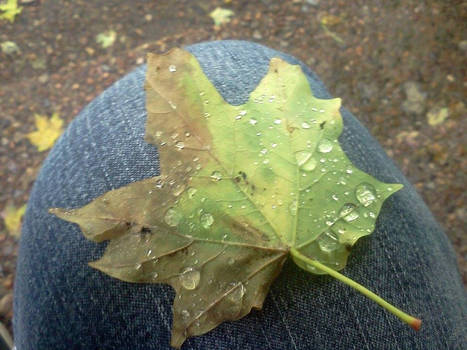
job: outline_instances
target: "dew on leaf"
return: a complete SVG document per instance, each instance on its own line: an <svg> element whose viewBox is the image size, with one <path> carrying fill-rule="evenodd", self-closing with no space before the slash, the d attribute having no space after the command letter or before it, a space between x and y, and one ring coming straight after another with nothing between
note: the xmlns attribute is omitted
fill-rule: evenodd
<svg viewBox="0 0 467 350"><path fill-rule="evenodd" d="M185 185L181 184L178 185L177 184L172 192L174 196L179 196L182 192L183 194L184 188L185 190Z"/></svg>
<svg viewBox="0 0 467 350"><path fill-rule="evenodd" d="M297 200L293 200L289 206L289 213L293 216L295 216L297 213L298 208L298 204Z"/></svg>
<svg viewBox="0 0 467 350"><path fill-rule="evenodd" d="M343 218L343 220L347 222L351 222L357 219L359 216L358 210L355 204L351 203L347 203L342 206L342 207L339 212L339 217Z"/></svg>
<svg viewBox="0 0 467 350"><path fill-rule="evenodd" d="M190 315L189 311L184 309L184 310L181 311L181 314L184 319L186 319L190 317Z"/></svg>
<svg viewBox="0 0 467 350"><path fill-rule="evenodd" d="M303 169L305 171L312 171L316 168L317 162L315 158L310 158L306 163L302 165L301 169Z"/></svg>
<svg viewBox="0 0 467 350"><path fill-rule="evenodd" d="M188 290L194 290L198 285L200 281L200 272L197 270L190 267L188 267L184 269L179 278L183 288L187 289Z"/></svg>
<svg viewBox="0 0 467 350"><path fill-rule="evenodd" d="M175 147L179 150L181 150L185 147L184 142L180 141L179 141L175 144Z"/></svg>
<svg viewBox="0 0 467 350"><path fill-rule="evenodd" d="M257 124L257 120L253 119L250 119L249 122L251 125L256 125Z"/></svg>
<svg viewBox="0 0 467 350"><path fill-rule="evenodd" d="M228 265L233 265L235 263L235 259L232 257L230 257L227 261Z"/></svg>
<svg viewBox="0 0 467 350"><path fill-rule="evenodd" d="M201 215L200 220L201 225L206 229L207 229L213 224L214 220L213 216L209 213L205 213Z"/></svg>
<svg viewBox="0 0 467 350"><path fill-rule="evenodd" d="M355 193L357 199L362 205L366 207L370 205L376 200L375 189L371 184L367 183L362 183L356 186Z"/></svg>
<svg viewBox="0 0 467 350"><path fill-rule="evenodd" d="M246 291L246 289L243 284L243 283L240 282L234 290L229 294L228 299L234 303L237 303L241 301Z"/></svg>
<svg viewBox="0 0 467 350"><path fill-rule="evenodd" d="M220 181L222 178L222 174L218 171L213 171L210 176L213 181Z"/></svg>
<svg viewBox="0 0 467 350"><path fill-rule="evenodd" d="M174 227L178 225L182 217L182 215L173 208L169 208L166 213L164 217L164 222L165 220L166 224L172 227Z"/></svg>
<svg viewBox="0 0 467 350"><path fill-rule="evenodd" d="M282 120L281 122L281 119L275 119L274 122L274 124L278 125L281 124Z"/></svg>
<svg viewBox="0 0 467 350"><path fill-rule="evenodd" d="M170 65L169 67L169 71L172 72L176 72L176 66L174 65Z"/></svg>
<svg viewBox="0 0 467 350"><path fill-rule="evenodd" d="M301 124L301 127L304 129L309 129L311 127L308 123L304 122Z"/></svg>
<svg viewBox="0 0 467 350"><path fill-rule="evenodd" d="M321 250L324 252L328 253L333 251L337 249L339 245L339 242L337 238L332 231L327 231L321 235L318 240L318 244Z"/></svg>
<svg viewBox="0 0 467 350"><path fill-rule="evenodd" d="M318 151L322 153L329 153L333 148L333 146L332 142L327 139L322 139L318 146Z"/></svg>
<svg viewBox="0 0 467 350"><path fill-rule="evenodd" d="M157 279L159 275L157 274L159 273L155 272L153 274L153 279Z"/></svg>
<svg viewBox="0 0 467 350"><path fill-rule="evenodd" d="M198 189L191 187L187 190L188 196L191 200L192 199L196 193L198 191L196 190Z"/></svg>
<svg viewBox="0 0 467 350"><path fill-rule="evenodd" d="M301 151L296 153L295 152L296 162L297 160L297 165L301 167L303 165L312 157L312 154L310 152L306 151Z"/></svg>

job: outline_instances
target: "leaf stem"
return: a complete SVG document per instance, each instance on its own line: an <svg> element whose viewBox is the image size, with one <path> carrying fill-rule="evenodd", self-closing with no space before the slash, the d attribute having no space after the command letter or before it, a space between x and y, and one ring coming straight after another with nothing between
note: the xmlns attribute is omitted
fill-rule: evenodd
<svg viewBox="0 0 467 350"><path fill-rule="evenodd" d="M299 251L292 247L290 251L293 256L312 266L327 273L333 277L344 283L357 290L396 316L416 330L419 330L421 325L421 320L410 315L402 311L389 303L374 293L363 286L333 269L328 267L317 261L309 258L300 253Z"/></svg>

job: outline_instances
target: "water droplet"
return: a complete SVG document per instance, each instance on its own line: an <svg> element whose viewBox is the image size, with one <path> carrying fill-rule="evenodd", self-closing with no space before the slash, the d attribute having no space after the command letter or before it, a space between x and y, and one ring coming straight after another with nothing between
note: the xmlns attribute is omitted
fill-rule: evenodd
<svg viewBox="0 0 467 350"><path fill-rule="evenodd" d="M230 265L233 265L235 263L235 259L232 257L230 257L227 262L229 266Z"/></svg>
<svg viewBox="0 0 467 350"><path fill-rule="evenodd" d="M272 143L271 146L273 148L277 147L277 144L276 143Z"/></svg>
<svg viewBox="0 0 467 350"><path fill-rule="evenodd" d="M182 317L185 319L189 318L190 316L190 314L188 310L182 310L181 313Z"/></svg>
<svg viewBox="0 0 467 350"><path fill-rule="evenodd" d="M275 121L274 119L274 124L278 125L281 124L282 121L280 119L276 119Z"/></svg>
<svg viewBox="0 0 467 350"><path fill-rule="evenodd" d="M141 263L137 263L135 266L136 271L137 270L140 270L142 266L142 264Z"/></svg>
<svg viewBox="0 0 467 350"><path fill-rule="evenodd" d="M376 200L375 189L371 184L366 183L362 183L357 186L355 190L355 194L357 199L362 205L366 207L370 205Z"/></svg>
<svg viewBox="0 0 467 350"><path fill-rule="evenodd" d="M181 184L177 185L176 185L172 193L173 193L174 196L178 196L184 191L185 187L185 185Z"/></svg>
<svg viewBox="0 0 467 350"><path fill-rule="evenodd" d="M267 154L268 150L264 148L265 149L263 149L259 152L264 155Z"/></svg>
<svg viewBox="0 0 467 350"><path fill-rule="evenodd" d="M169 71L172 72L176 72L176 66L174 65L170 65L169 67Z"/></svg>
<svg viewBox="0 0 467 350"><path fill-rule="evenodd" d="M238 115L234 118L237 120L240 120L242 117L242 115Z"/></svg>
<svg viewBox="0 0 467 350"><path fill-rule="evenodd" d="M191 200L193 198L197 191L197 189L192 187L187 190L188 196Z"/></svg>
<svg viewBox="0 0 467 350"><path fill-rule="evenodd" d="M293 200L289 206L289 211L292 216L295 216L297 213L298 208L298 204L297 200Z"/></svg>
<svg viewBox="0 0 467 350"><path fill-rule="evenodd" d="M222 178L222 174L218 171L213 171L210 176L213 181L220 181Z"/></svg>
<svg viewBox="0 0 467 350"><path fill-rule="evenodd" d="M180 213L179 213L173 208L169 208L166 213L164 219L164 220L169 226L174 227L178 225L182 217Z"/></svg>
<svg viewBox="0 0 467 350"><path fill-rule="evenodd" d="M210 113L206 112L202 115L206 118L209 118L210 117Z"/></svg>
<svg viewBox="0 0 467 350"><path fill-rule="evenodd" d="M352 203L347 203L342 206L342 207L339 212L339 217L343 218L346 222L351 222L355 220L359 217L359 214L356 205Z"/></svg>
<svg viewBox="0 0 467 350"><path fill-rule="evenodd" d="M250 119L249 122L251 125L256 125L257 124L257 120L253 119Z"/></svg>
<svg viewBox="0 0 467 350"><path fill-rule="evenodd" d="M234 290L229 294L228 298L231 302L235 303L239 303L242 299L246 291L246 289L242 283L240 282Z"/></svg>
<svg viewBox="0 0 467 350"><path fill-rule="evenodd" d="M320 113L324 113L326 111L324 109L320 109L319 111Z"/></svg>
<svg viewBox="0 0 467 350"><path fill-rule="evenodd" d="M338 248L339 244L339 242L337 238L332 231L327 231L321 235L318 240L318 244L320 248L323 252L329 253L333 251Z"/></svg>
<svg viewBox="0 0 467 350"><path fill-rule="evenodd" d="M257 132L259 133L256 133L256 136L261 136L261 132Z"/></svg>
<svg viewBox="0 0 467 350"><path fill-rule="evenodd" d="M183 287L188 290L194 290L198 285L200 281L200 272L197 270L190 267L186 267L188 268L185 268L180 276L180 281Z"/></svg>
<svg viewBox="0 0 467 350"><path fill-rule="evenodd" d="M315 158L310 158L306 163L302 165L301 169L303 169L305 171L312 171L316 168L317 162Z"/></svg>
<svg viewBox="0 0 467 350"><path fill-rule="evenodd" d="M369 212L368 215L372 218L376 218L376 216L374 212Z"/></svg>
<svg viewBox="0 0 467 350"><path fill-rule="evenodd" d="M213 216L209 213L205 213L201 215L200 220L202 226L206 229L207 229L213 224L214 220Z"/></svg>
<svg viewBox="0 0 467 350"><path fill-rule="evenodd" d="M326 153L330 152L333 148L333 144L328 139L324 139L319 143L318 147L318 151L322 153Z"/></svg>
<svg viewBox="0 0 467 350"><path fill-rule="evenodd" d="M304 122L301 124L301 127L304 129L309 129L311 127L308 123Z"/></svg>
<svg viewBox="0 0 467 350"><path fill-rule="evenodd" d="M179 141L175 144L175 147L179 150L181 150L185 147L184 142L180 141Z"/></svg>
<svg viewBox="0 0 467 350"><path fill-rule="evenodd" d="M338 201L339 199L337 195L335 194L333 194L332 197L333 200Z"/></svg>
<svg viewBox="0 0 467 350"><path fill-rule="evenodd" d="M152 250L150 249L148 249L146 256L149 257L151 257L152 253Z"/></svg>
<svg viewBox="0 0 467 350"><path fill-rule="evenodd" d="M159 138L160 137L162 136L163 132L161 131L156 131L155 136Z"/></svg>
<svg viewBox="0 0 467 350"><path fill-rule="evenodd" d="M245 110L241 110L239 113L239 115L243 116L247 114L247 111Z"/></svg>
<svg viewBox="0 0 467 350"><path fill-rule="evenodd" d="M309 152L305 151L301 151L296 153L295 152L296 162L297 160L297 165L300 166L304 165L311 157L313 155Z"/></svg>
<svg viewBox="0 0 467 350"><path fill-rule="evenodd" d="M347 169L346 172L348 174L352 174L353 172L353 170L351 169Z"/></svg>
<svg viewBox="0 0 467 350"><path fill-rule="evenodd" d="M169 100L168 102L172 109L176 109L177 107L173 102Z"/></svg>
<svg viewBox="0 0 467 350"><path fill-rule="evenodd" d="M155 272L153 274L153 279L157 279L158 278L158 274L159 273Z"/></svg>

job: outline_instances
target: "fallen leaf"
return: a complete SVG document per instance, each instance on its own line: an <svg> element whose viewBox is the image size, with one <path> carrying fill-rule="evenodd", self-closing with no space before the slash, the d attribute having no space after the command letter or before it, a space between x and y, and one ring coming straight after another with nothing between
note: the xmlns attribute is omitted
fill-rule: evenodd
<svg viewBox="0 0 467 350"><path fill-rule="evenodd" d="M18 53L22 52L21 51L15 42L11 41L5 41L0 44L2 52L8 55L12 55Z"/></svg>
<svg viewBox="0 0 467 350"><path fill-rule="evenodd" d="M345 266L350 249L358 239L371 233L384 200L403 186L383 183L354 167L337 142L344 126L339 111L341 99L322 100L313 96L306 77L298 65L291 65L277 58L271 59L269 71L244 105L235 106L227 103L204 74L195 57L179 48L162 55L149 55L145 89L147 110L146 141L158 145L162 171L161 176L136 182L104 194L80 209L51 209L52 213L64 219L78 224L87 238L98 242L110 240L103 257L89 265L107 274L128 282L170 284L176 292L173 308L172 346L179 348L189 336L204 334L226 320L237 320L249 313L252 308L260 309L271 285L289 254L298 266L312 273L327 273L355 287L383 306L382 301L366 289L337 272ZM394 313L417 329L421 322L401 311L392 309Z"/></svg>
<svg viewBox="0 0 467 350"><path fill-rule="evenodd" d="M442 123L447 119L449 115L449 111L448 108L444 107L445 108L434 108L430 110L427 114L427 118L428 122L429 125L434 126L438 125Z"/></svg>
<svg viewBox="0 0 467 350"><path fill-rule="evenodd" d="M22 12L22 7L18 7L17 2L17 0L6 0L6 2L0 3L0 19L4 19L7 20L12 23L14 22L16 16Z"/></svg>
<svg viewBox="0 0 467 350"><path fill-rule="evenodd" d="M37 130L26 135L33 145L37 147L38 151L43 151L48 149L52 147L58 137L61 135L63 126L63 120L59 117L57 113L54 113L50 119L46 116L35 114L35 122Z"/></svg>
<svg viewBox="0 0 467 350"><path fill-rule="evenodd" d="M341 22L341 18L333 15L327 15L322 17L320 22L321 26L327 35L329 36L333 39L340 44L345 44L345 42L339 35L332 31L327 27L332 26L333 26Z"/></svg>
<svg viewBox="0 0 467 350"><path fill-rule="evenodd" d="M2 214L4 220L5 226L9 234L17 238L19 238L21 231L21 220L25 212L26 208L26 204L18 208L13 205L7 205Z"/></svg>
<svg viewBox="0 0 467 350"><path fill-rule="evenodd" d="M96 42L102 46L103 48L107 48L113 45L117 37L117 33L113 30L109 30L104 32L100 33L96 36Z"/></svg>
<svg viewBox="0 0 467 350"><path fill-rule="evenodd" d="M210 16L213 20L216 26L220 26L229 22L231 21L230 17L234 15L234 11L227 9L218 7L210 13Z"/></svg>

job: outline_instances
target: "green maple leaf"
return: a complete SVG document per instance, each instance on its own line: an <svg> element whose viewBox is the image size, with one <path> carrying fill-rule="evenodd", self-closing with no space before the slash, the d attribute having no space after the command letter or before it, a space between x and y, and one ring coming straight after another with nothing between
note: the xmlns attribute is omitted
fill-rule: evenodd
<svg viewBox="0 0 467 350"><path fill-rule="evenodd" d="M17 0L8 0L4 3L0 3L0 19L4 19L9 21L12 23L14 22L16 15L20 14L22 11L22 7L18 7L17 2Z"/></svg>
<svg viewBox="0 0 467 350"><path fill-rule="evenodd" d="M194 56L177 48L164 55L149 55L146 85L148 117L145 140L159 146L162 174L106 193L80 209L52 209L53 213L66 220L79 224L86 237L97 242L110 240L103 257L89 265L116 278L130 282L168 283L176 290L171 346L180 347L187 337L206 333L225 320L236 320L248 314L252 308L261 308L270 286L289 254L300 267L313 273L327 273L356 288L416 328L420 321L396 309L360 285L337 272L344 267L351 247L358 239L371 233L384 200L403 186L396 184L385 184L364 173L352 165L337 142L344 126L339 111L340 99L322 100L313 96L307 80L300 67L275 58L271 60L269 71L244 105L234 107L224 100L204 74Z"/></svg>

